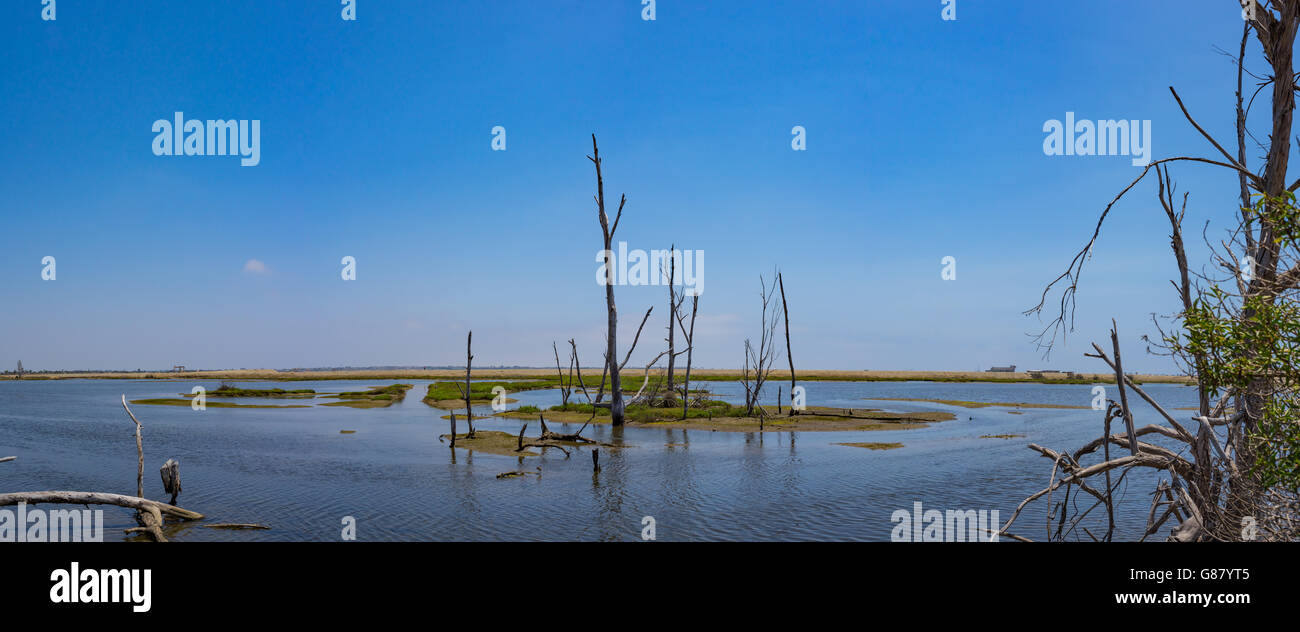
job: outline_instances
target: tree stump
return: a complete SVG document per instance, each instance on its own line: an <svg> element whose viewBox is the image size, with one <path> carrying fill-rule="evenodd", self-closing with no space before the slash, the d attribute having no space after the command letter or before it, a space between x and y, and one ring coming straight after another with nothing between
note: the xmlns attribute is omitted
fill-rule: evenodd
<svg viewBox="0 0 1300 632"><path fill-rule="evenodd" d="M178 495L182 492L181 480L179 472L179 465L174 459L168 459L160 469L160 474L165 492L172 496L168 504L175 505Z"/></svg>

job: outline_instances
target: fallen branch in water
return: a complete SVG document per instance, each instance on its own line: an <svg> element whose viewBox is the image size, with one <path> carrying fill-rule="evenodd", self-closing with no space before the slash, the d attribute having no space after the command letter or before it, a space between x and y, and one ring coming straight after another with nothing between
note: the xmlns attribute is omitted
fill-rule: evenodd
<svg viewBox="0 0 1300 632"><path fill-rule="evenodd" d="M14 461L18 457L14 456L10 456L8 457L4 457L0 458L0 462Z"/></svg>
<svg viewBox="0 0 1300 632"><path fill-rule="evenodd" d="M540 441L563 441L592 444L596 444L599 442L580 436L580 433L564 434L554 433L547 428L544 418L539 414L539 418L541 425L541 433L538 439Z"/></svg>
<svg viewBox="0 0 1300 632"><path fill-rule="evenodd" d="M246 529L265 530L269 530L271 527L267 525L250 523L216 523L218 524L201 525L205 528L214 529L227 529L242 530Z"/></svg>
<svg viewBox="0 0 1300 632"><path fill-rule="evenodd" d="M541 426L541 432L535 441L524 443L524 434L527 424L521 430L518 437L518 451L531 447L544 448L553 448L565 453L566 457L572 455L560 442L573 443L583 445L613 447L617 446L592 440L581 436L581 432L588 426L584 424L578 432L570 434L560 434L549 430L542 415L538 415Z"/></svg>
<svg viewBox="0 0 1300 632"><path fill-rule="evenodd" d="M203 514L163 503L142 498L117 494L97 492L65 491L38 491L34 492L17 492L0 494L0 506L9 506L24 502L30 505L41 504L91 504L114 505L145 512L156 509L161 515L182 520L200 520L204 518Z"/></svg>

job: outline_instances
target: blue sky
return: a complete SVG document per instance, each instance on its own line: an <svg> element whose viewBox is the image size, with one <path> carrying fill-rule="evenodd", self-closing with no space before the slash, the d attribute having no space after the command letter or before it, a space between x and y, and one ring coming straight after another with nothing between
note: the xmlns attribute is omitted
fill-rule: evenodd
<svg viewBox="0 0 1300 632"><path fill-rule="evenodd" d="M1140 171L1126 156L1045 156L1043 122L1063 118L1151 120L1155 158L1213 151L1185 122L1166 88L1174 86L1206 129L1231 141L1235 68L1218 50L1238 47L1242 22L1232 0L1054 3L958 0L957 21L942 21L940 0L657 2L655 21L643 21L640 0L587 2L358 0L356 22L342 21L336 0L57 1L57 20L42 22L40 0L6 0L0 7L0 218L0 365L45 368L271 367L453 364L463 362L465 330L475 330L476 364L547 365L552 341L577 337L586 365L600 362L604 291L594 281L601 236L594 209L590 133L599 137L609 198L629 197L618 237L632 248L687 248L707 253L695 366L738 367L744 338L759 336L759 274L784 271L797 365L805 368L973 370L995 364L1101 371L1081 353L1118 319L1132 370L1172 371L1165 359L1146 355L1137 337L1154 331L1149 316L1176 310L1165 219L1150 184L1140 186L1109 220L1079 292L1078 330L1047 360L1027 337L1040 323L1021 314L1082 244L1104 205ZM178 112L191 119L260 119L261 164L242 168L237 157L153 155L151 125ZM1176 167L1173 176L1191 195L1187 220L1196 262L1202 223L1217 237L1235 208L1235 178L1212 167ZM667 297L662 287L618 287L624 349L647 306L656 308L635 358L646 361L661 349ZM357 281L341 281L339 260L357 257ZM41 258L57 257L57 280L41 280ZM507 129L507 151L492 151L490 129ZM792 151L790 129L807 129L807 151ZM944 256L957 259L957 280L940 279ZM1247 53L1259 68L1258 44Z"/></svg>

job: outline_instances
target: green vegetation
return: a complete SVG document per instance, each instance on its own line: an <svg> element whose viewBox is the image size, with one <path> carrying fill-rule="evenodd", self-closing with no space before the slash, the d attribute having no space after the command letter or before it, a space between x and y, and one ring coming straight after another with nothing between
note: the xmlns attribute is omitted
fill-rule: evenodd
<svg viewBox="0 0 1300 632"><path fill-rule="evenodd" d="M499 386L508 394L527 391L560 388L562 383L558 377L540 377L535 379L490 381L471 381L470 386L471 404L483 405L492 401L495 396L493 389ZM463 408L464 397L462 393L465 384L463 380L445 380L430 384L423 402L432 406L442 408L456 407L458 402ZM625 393L636 393L646 380L646 376L627 376L622 378L622 385ZM587 390L594 397L599 388L599 378L587 382ZM581 390L575 380L571 400L580 397ZM696 393L702 393L707 391L696 389L691 390ZM650 381L654 383L656 378L651 376Z"/></svg>
<svg viewBox="0 0 1300 632"><path fill-rule="evenodd" d="M206 402L204 407L209 408L307 408L311 406L303 405L272 405L250 404L239 404L224 402ZM131 404L150 405L184 406L189 407L193 403L188 399L142 399L129 401Z"/></svg>
<svg viewBox="0 0 1300 632"><path fill-rule="evenodd" d="M349 392L341 392L335 396L341 399L365 399L389 401L400 401L405 398L406 391L414 386L410 384L396 384L388 386L374 387L367 391Z"/></svg>
<svg viewBox="0 0 1300 632"><path fill-rule="evenodd" d="M311 389L286 390L277 388L271 389L245 389L223 384L218 388L205 394L210 397L264 397L287 398L310 398L315 396L315 391ZM192 398L192 394L182 394Z"/></svg>
<svg viewBox="0 0 1300 632"><path fill-rule="evenodd" d="M517 450L519 440L517 435L512 435L506 432L477 430L473 438L468 438L466 434L457 434L455 440L455 448L508 456L539 456L539 452L526 448L521 451ZM445 441L451 440L451 435L443 435L439 437ZM525 437L525 445L529 439Z"/></svg>
<svg viewBox="0 0 1300 632"><path fill-rule="evenodd" d="M323 406L344 406L356 408L376 408L390 406L394 403L403 400L407 391L414 386L410 384L396 384L387 386L373 387L368 391L346 392L338 393L335 397L343 401L327 403Z"/></svg>
<svg viewBox="0 0 1300 632"><path fill-rule="evenodd" d="M521 381L486 381L470 383L470 397L472 402L490 402L495 396L493 389L498 386L504 389L507 394L525 391L559 387L558 378ZM464 381L440 381L430 384L424 399L425 403L444 402L459 400L463 402L464 398L462 392Z"/></svg>
<svg viewBox="0 0 1300 632"><path fill-rule="evenodd" d="M935 411L902 413L887 412L871 409L855 409L810 407L796 416L772 415L761 421L757 416L745 416L744 407L717 400L706 400L701 407L690 408L686 419L682 419L682 409L676 406L654 407L638 404L630 406L624 411L627 423L690 429L737 431L854 431L901 430L925 427L927 424L955 419L952 413ZM597 408L589 404L571 403L536 412L516 410L498 413L497 416L525 419L536 418L540 413L550 423L611 423L611 417L608 408Z"/></svg>
<svg viewBox="0 0 1300 632"><path fill-rule="evenodd" d="M1191 355L1205 357L1205 363L1196 372L1213 402L1222 392L1257 393L1260 400L1259 421L1254 428L1248 428L1249 449L1254 453L1255 473L1264 487L1278 486L1291 490L1300 490L1300 426L1295 421L1300 415L1300 308L1295 301L1257 295L1245 298L1240 311L1228 308L1228 295L1216 285L1196 299L1192 311L1185 316L1186 339L1169 339L1174 345ZM1264 389L1256 388L1259 383L1267 384Z"/></svg>
<svg viewBox="0 0 1300 632"><path fill-rule="evenodd" d="M981 402L956 400L907 398L863 398L872 401L908 401L934 403L969 408L1000 407L1033 408L1068 409L1088 409L1090 406L1059 405L1055 404L1021 403L997 402Z"/></svg>

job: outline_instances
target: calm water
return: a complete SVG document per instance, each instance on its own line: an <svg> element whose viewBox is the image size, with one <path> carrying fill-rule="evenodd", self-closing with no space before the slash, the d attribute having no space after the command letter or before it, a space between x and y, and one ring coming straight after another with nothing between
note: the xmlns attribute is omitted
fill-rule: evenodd
<svg viewBox="0 0 1300 632"><path fill-rule="evenodd" d="M806 383L809 405L953 411L959 419L916 430L877 432L738 433L596 426L583 433L593 439L630 446L622 450L601 450L602 471L595 476L586 450L567 458L555 450L529 459L452 451L437 438L450 430L443 413L420 402L428 381L417 383L404 401L389 408L217 409L195 412L186 407L133 405L144 427L146 497L166 500L157 469L167 457L180 461L184 491L178 503L220 522L264 522L273 530L234 532L186 527L175 540L339 540L343 516L355 516L358 540L638 540L643 515L656 518L658 540L889 540L892 512L922 502L926 509L999 510L1004 521L1024 497L1046 486L1052 463L1025 447L1029 442L1069 451L1100 435L1101 413L1090 410L1030 409L1011 415L1006 408L964 409L922 402L865 401L887 397L1090 405L1090 385L895 383ZM71 490L134 493L136 470L134 428L118 400L176 396L199 384L213 391L220 383L105 380L0 381L0 456L18 455L18 461L0 464L0 491ZM1144 523L1153 475L1136 470L1121 488L1120 536L1133 539ZM361 390L387 381L323 381L283 383L238 382L252 388L312 388L320 393ZM1167 409L1196 405L1192 387L1150 384L1145 389ZM1039 500L1019 519L1015 531L1035 540L1045 536L1045 505ZM106 507L106 540L135 524L128 510ZM517 393L515 406L559 404L558 390ZM904 443L902 450L874 451L833 444L860 441ZM522 420L485 419L477 427L518 433ZM728 383L702 383L724 399L738 401L740 386ZM498 473L538 467L543 476L497 480ZM1157 422L1156 413L1138 401L1138 424ZM990 434L1024 434L1011 440L978 438ZM256 400L242 403L312 403L299 400ZM1093 504L1080 497L1074 514Z"/></svg>

